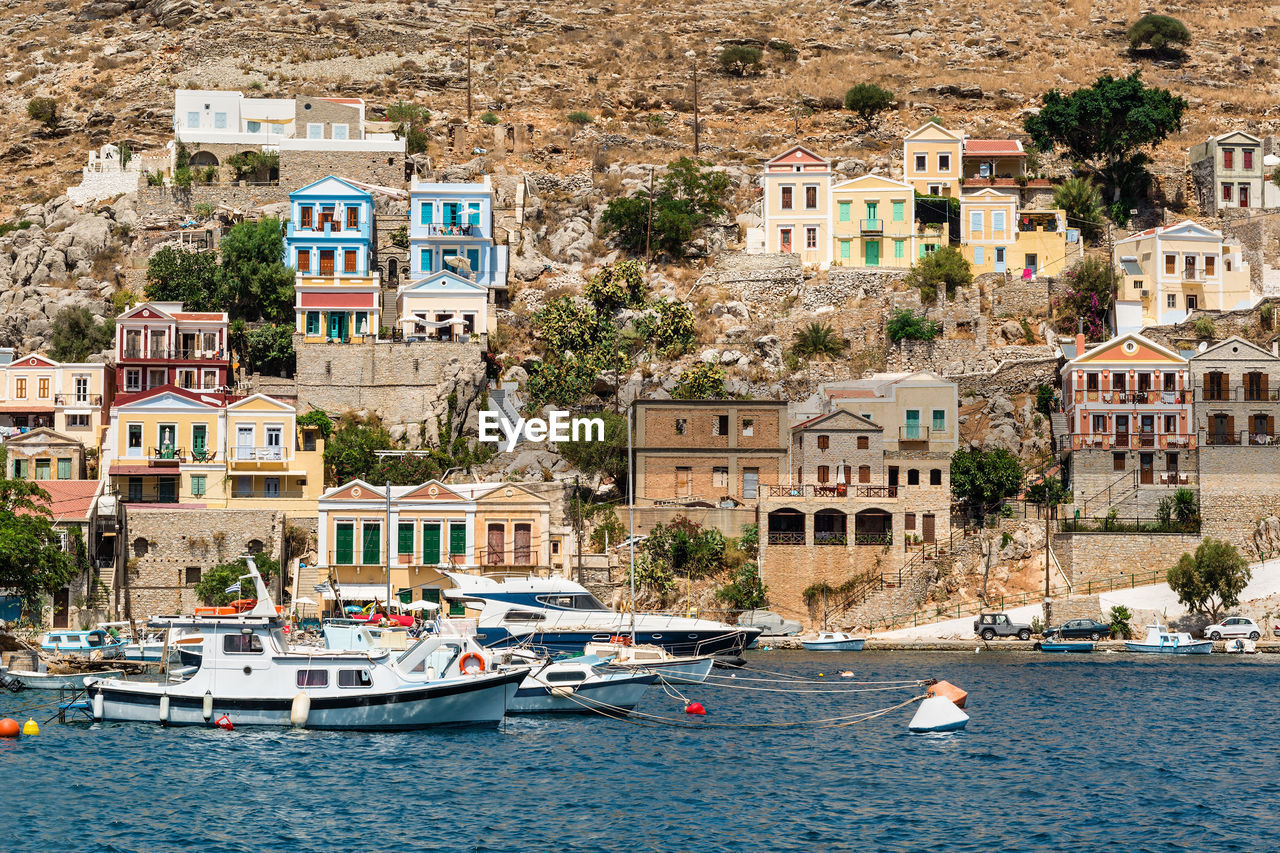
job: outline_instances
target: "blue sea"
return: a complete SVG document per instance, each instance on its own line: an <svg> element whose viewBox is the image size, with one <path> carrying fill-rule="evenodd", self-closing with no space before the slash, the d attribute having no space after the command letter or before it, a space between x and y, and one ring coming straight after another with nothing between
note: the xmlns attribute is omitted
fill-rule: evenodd
<svg viewBox="0 0 1280 853"><path fill-rule="evenodd" d="M846 668L865 681L937 677L969 690L970 724L962 733L922 735L906 731L914 706L856 726L840 728L745 728L742 724L823 719L894 704L913 693L762 692L708 685L678 689L708 709L697 728L652 726L594 717L515 717L496 730L353 734L242 728L231 732L125 724L43 724L40 736L0 742L0 851L475 851L1057 851L1069 849L1144 851L1280 850L1280 656L1153 659L1121 655L1059 658L1024 654L760 652L737 678L758 678L776 672L818 679L833 690L851 685L837 674ZM652 687L640 710L685 721L680 700ZM0 716L15 716L51 694L0 695Z"/></svg>

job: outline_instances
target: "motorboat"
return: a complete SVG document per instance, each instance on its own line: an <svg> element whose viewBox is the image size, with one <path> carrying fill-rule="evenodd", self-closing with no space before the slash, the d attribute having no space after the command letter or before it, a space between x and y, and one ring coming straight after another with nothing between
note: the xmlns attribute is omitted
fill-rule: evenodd
<svg viewBox="0 0 1280 853"><path fill-rule="evenodd" d="M1224 651L1229 654L1254 654L1258 653L1255 641L1247 638L1239 637L1225 641L1224 647Z"/></svg>
<svg viewBox="0 0 1280 853"><path fill-rule="evenodd" d="M810 651L861 651L867 639L843 632L820 631L816 639L801 639L803 649Z"/></svg>
<svg viewBox="0 0 1280 853"><path fill-rule="evenodd" d="M530 672L522 682L508 711L512 714L559 713L598 713L608 716L620 716L629 713L640 700L648 688L658 677L658 673L649 669L614 669L592 654L577 657L545 662Z"/></svg>
<svg viewBox="0 0 1280 853"><path fill-rule="evenodd" d="M349 651L291 648L284 633L286 622L280 617L251 556L246 558L248 573L258 592L254 608L242 613L155 618L148 627L197 634L203 639L199 667L186 680L175 683L129 682L111 678L86 680L94 720L154 722L170 725L263 725L348 730L400 730L462 725L497 726L529 669L522 667L504 671L469 672L463 664L457 671L442 667L415 677L401 667L386 648Z"/></svg>
<svg viewBox="0 0 1280 853"><path fill-rule="evenodd" d="M468 613L477 612L477 638L486 647L533 646L555 653L582 652L588 643L609 641L612 637L627 634L639 645L656 645L677 656L740 655L763 631L758 627L739 627L711 620L654 613L621 613L609 609L583 586L564 578L515 577L502 579L446 571L455 588L442 591L447 600L465 605Z"/></svg>
<svg viewBox="0 0 1280 853"><path fill-rule="evenodd" d="M584 653L606 661L610 667L621 669L644 669L653 671L662 682L669 684L701 684L705 682L715 662L715 658L710 655L675 655L658 645L633 644L627 635L614 636L607 641L593 641L584 646Z"/></svg>
<svg viewBox="0 0 1280 853"><path fill-rule="evenodd" d="M118 677L123 675L123 670L113 670L88 673L76 673L60 674L22 670L8 670L7 675L20 681L25 689L36 689L53 690L68 689L79 690L86 686L86 679L90 679L106 677Z"/></svg>
<svg viewBox="0 0 1280 853"><path fill-rule="evenodd" d="M79 631L57 629L47 632L42 639L41 651L64 656L84 657L96 660L110 660L124 657L127 642L123 639L113 636L104 628L96 628L91 630Z"/></svg>
<svg viewBox="0 0 1280 853"><path fill-rule="evenodd" d="M1172 632L1158 623L1148 626L1145 638L1142 642L1130 641L1125 642L1126 649L1131 652L1184 655L1197 654L1211 654L1213 647L1213 640L1196 640L1187 632Z"/></svg>
<svg viewBox="0 0 1280 853"><path fill-rule="evenodd" d="M1096 646L1092 641L1047 640L1035 644L1034 648L1045 653L1092 653Z"/></svg>

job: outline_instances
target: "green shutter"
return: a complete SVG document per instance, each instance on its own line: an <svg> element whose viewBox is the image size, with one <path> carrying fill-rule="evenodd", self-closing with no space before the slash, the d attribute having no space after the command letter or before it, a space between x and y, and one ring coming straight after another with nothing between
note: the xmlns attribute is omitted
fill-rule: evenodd
<svg viewBox="0 0 1280 853"><path fill-rule="evenodd" d="M904 202L900 201L894 201L892 204L892 213L893 221L898 222L904 221Z"/></svg>
<svg viewBox="0 0 1280 853"><path fill-rule="evenodd" d="M380 552L381 536L380 524L365 524L362 529L362 561L364 565L377 565L381 563L381 556Z"/></svg>
<svg viewBox="0 0 1280 853"><path fill-rule="evenodd" d="M851 213L851 202L847 201L839 201L839 222L849 222Z"/></svg>
<svg viewBox="0 0 1280 853"><path fill-rule="evenodd" d="M66 480L71 479L71 459L67 458L59 458L57 461L57 478L60 480Z"/></svg>
<svg viewBox="0 0 1280 853"><path fill-rule="evenodd" d="M901 260L904 256L904 248L905 240L894 240L894 257Z"/></svg>
<svg viewBox="0 0 1280 853"><path fill-rule="evenodd" d="M440 589L431 587L424 587L422 590L422 599L432 603L439 604L441 600Z"/></svg>
<svg viewBox="0 0 1280 853"><path fill-rule="evenodd" d="M841 259L850 259L850 240L840 240L840 255Z"/></svg>
<svg viewBox="0 0 1280 853"><path fill-rule="evenodd" d="M414 528L412 522L401 522L398 526L398 554L413 554Z"/></svg>
<svg viewBox="0 0 1280 853"><path fill-rule="evenodd" d="M398 592L397 595L400 602L406 605L412 602L412 589L406 589Z"/></svg>
<svg viewBox="0 0 1280 853"><path fill-rule="evenodd" d="M321 332L320 317L320 312L316 311L306 313L306 333L309 335L319 335Z"/></svg>
<svg viewBox="0 0 1280 853"><path fill-rule="evenodd" d="M441 528L439 523L428 523L423 525L423 565L437 565L440 561Z"/></svg>
<svg viewBox="0 0 1280 853"><path fill-rule="evenodd" d="M465 524L451 524L449 540L450 554L465 554L466 546L466 529Z"/></svg>
<svg viewBox="0 0 1280 853"><path fill-rule="evenodd" d="M335 563L339 565L349 565L353 564L354 529L351 523L336 525Z"/></svg>

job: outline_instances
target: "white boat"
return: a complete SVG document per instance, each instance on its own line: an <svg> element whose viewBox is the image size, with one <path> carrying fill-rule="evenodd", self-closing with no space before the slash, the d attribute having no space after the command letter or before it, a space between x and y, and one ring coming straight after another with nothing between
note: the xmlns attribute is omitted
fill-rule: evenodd
<svg viewBox="0 0 1280 853"><path fill-rule="evenodd" d="M630 643L628 638L615 638L608 641L593 641L585 646L584 653L608 661L609 665L617 668L634 669L641 668L654 671L660 680L669 684L701 684L705 682L714 664L714 659L711 655L691 656L674 655L660 646Z"/></svg>
<svg viewBox="0 0 1280 853"><path fill-rule="evenodd" d="M172 725L215 725L223 718L232 725L263 725L352 730L401 730L453 725L498 725L528 669L471 674L438 668L424 677L411 675L384 649L345 651L290 648L283 631L284 625L251 557L247 557L248 576L256 586L257 604L246 613L161 618L150 623L150 628L194 629L204 638L199 667L190 678L179 683L130 682L113 679L90 679L88 685L94 720L154 722Z"/></svg>
<svg viewBox="0 0 1280 853"><path fill-rule="evenodd" d="M70 689L78 690L86 686L86 679L109 678L115 678L123 675L123 670L114 670L90 673L57 674L22 670L10 670L7 674L21 681L26 689L43 689L47 690Z"/></svg>
<svg viewBox="0 0 1280 853"><path fill-rule="evenodd" d="M1258 653L1255 641L1250 639L1241 637L1227 640L1224 645L1224 651L1229 654L1254 654Z"/></svg>
<svg viewBox="0 0 1280 853"><path fill-rule="evenodd" d="M86 631L78 631L63 629L52 630L43 636L40 649L46 652L65 656L84 657L93 660L105 660L123 657L126 644L125 640L114 637L104 628L97 628Z"/></svg>
<svg viewBox="0 0 1280 853"><path fill-rule="evenodd" d="M867 639L842 632L821 631L816 639L801 639L803 648L810 651L861 651Z"/></svg>
<svg viewBox="0 0 1280 853"><path fill-rule="evenodd" d="M1196 640L1187 632L1172 632L1158 623L1147 626L1147 632L1143 642L1131 641L1125 643L1127 650L1133 652L1180 655L1203 654L1211 654L1213 647L1213 640Z"/></svg>

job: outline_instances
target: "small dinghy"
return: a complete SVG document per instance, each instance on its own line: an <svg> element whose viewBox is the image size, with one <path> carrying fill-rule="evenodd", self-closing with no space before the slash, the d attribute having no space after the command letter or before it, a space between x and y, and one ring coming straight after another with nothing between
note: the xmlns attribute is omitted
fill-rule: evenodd
<svg viewBox="0 0 1280 853"><path fill-rule="evenodd" d="M48 690L71 689L78 690L84 688L86 679L109 678L116 678L124 676L122 670L101 671L99 672L60 674L19 670L10 670L7 674L12 677L18 679L26 689L41 689Z"/></svg>
<svg viewBox="0 0 1280 853"><path fill-rule="evenodd" d="M1258 654L1255 641L1245 638L1236 638L1225 641L1224 651L1229 654Z"/></svg>
<svg viewBox="0 0 1280 853"><path fill-rule="evenodd" d="M1148 626L1145 640L1138 642L1126 642L1125 647L1131 652L1180 655L1203 654L1211 654L1213 647L1213 640L1194 640L1190 634L1185 632L1171 632L1159 623Z"/></svg>
<svg viewBox="0 0 1280 853"><path fill-rule="evenodd" d="M866 641L865 638L856 637L848 633L823 631L819 633L816 639L801 639L803 648L810 651L861 651Z"/></svg>
<svg viewBox="0 0 1280 853"><path fill-rule="evenodd" d="M1039 642L1035 644L1034 648L1045 653L1092 653L1095 649L1095 644L1090 641L1077 641L1057 640Z"/></svg>

